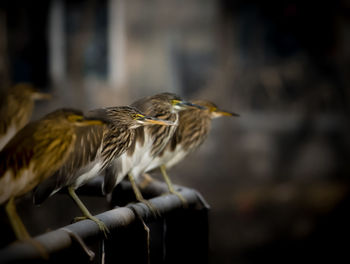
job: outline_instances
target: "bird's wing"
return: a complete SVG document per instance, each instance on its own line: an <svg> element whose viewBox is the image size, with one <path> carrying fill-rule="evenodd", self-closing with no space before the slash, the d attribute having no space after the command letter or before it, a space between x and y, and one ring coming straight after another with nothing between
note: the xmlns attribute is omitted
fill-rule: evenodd
<svg viewBox="0 0 350 264"><path fill-rule="evenodd" d="M116 184L115 184L117 180L117 174L114 166L109 166L105 169L104 174L104 180L102 186L102 188L103 194L107 194L111 193L114 188Z"/></svg>
<svg viewBox="0 0 350 264"><path fill-rule="evenodd" d="M41 204L43 202L50 196L54 194L56 189L57 183L58 173L56 170L56 173L38 185L35 189L33 195L33 203L37 205Z"/></svg>
<svg viewBox="0 0 350 264"><path fill-rule="evenodd" d="M34 194L34 203L39 204L52 195L61 189L74 183L79 176L91 168L89 166L95 159L101 146L104 130L104 126L88 126L76 128L76 140L74 148L67 160L54 175L50 177L36 187Z"/></svg>
<svg viewBox="0 0 350 264"><path fill-rule="evenodd" d="M132 161L129 157L127 153L124 153L115 159L111 162L110 166L108 166L104 172L104 181L102 186L103 194L107 194L111 193L114 188L124 177L125 176L132 165Z"/></svg>

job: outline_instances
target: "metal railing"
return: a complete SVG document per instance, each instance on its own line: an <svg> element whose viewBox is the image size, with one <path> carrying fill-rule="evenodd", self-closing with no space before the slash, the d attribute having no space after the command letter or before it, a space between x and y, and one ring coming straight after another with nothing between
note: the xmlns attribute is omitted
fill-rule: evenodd
<svg viewBox="0 0 350 264"><path fill-rule="evenodd" d="M37 249L31 243L21 242L15 242L0 250L0 263L208 263L208 214L209 206L197 191L184 187L176 186L179 193L187 200L185 208L177 195L167 194L167 185L158 181L152 181L143 191L145 197L154 197L149 200L157 211L157 216L144 203L131 203L122 207L117 206L113 209L95 216L103 221L110 231L106 239L95 223L89 220L84 220L35 237L37 241L45 247L49 256L49 260L44 260ZM127 182L122 182L118 192L113 192L111 199L111 204L118 202L132 193L131 185ZM101 196L100 179L88 185L80 191L81 194Z"/></svg>

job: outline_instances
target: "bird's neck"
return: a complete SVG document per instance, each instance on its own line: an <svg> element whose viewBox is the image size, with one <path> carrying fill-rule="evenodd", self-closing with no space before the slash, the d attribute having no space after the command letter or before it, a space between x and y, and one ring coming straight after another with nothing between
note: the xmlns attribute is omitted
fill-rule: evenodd
<svg viewBox="0 0 350 264"><path fill-rule="evenodd" d="M161 126L157 125L147 128L146 132L149 136L153 142L151 152L151 156L155 156L163 150L167 143L173 135L174 134L178 124L179 118L178 114L176 112L175 114L169 113L170 114L166 117L157 117L159 118L173 122L177 125L173 126Z"/></svg>
<svg viewBox="0 0 350 264"><path fill-rule="evenodd" d="M106 132L104 136L102 152L103 159L106 166L112 160L118 157L128 150L132 143L134 139L135 135L135 129L130 129L126 126L121 125L117 126L111 126Z"/></svg>

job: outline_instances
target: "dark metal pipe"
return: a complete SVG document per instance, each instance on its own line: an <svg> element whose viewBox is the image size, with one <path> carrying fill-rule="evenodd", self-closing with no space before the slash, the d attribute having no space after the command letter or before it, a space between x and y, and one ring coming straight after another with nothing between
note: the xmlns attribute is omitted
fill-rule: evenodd
<svg viewBox="0 0 350 264"><path fill-rule="evenodd" d="M103 235L96 224L89 220L84 220L35 237L34 239L44 246L49 254L57 253L72 246L73 240L72 233L84 241L87 239L101 239ZM139 203L135 203L127 206L113 209L95 216L103 221L110 231L130 225L141 217L146 223L155 220L157 216L155 216L145 204ZM29 243L17 241L0 250L0 263L18 263L25 260L41 259L41 257L37 249ZM179 198L175 195L168 194L156 197L149 200L158 211L162 217L176 209L184 208ZM208 205L197 191L184 187L177 186L178 191L187 201L188 205L188 209L199 209L208 208ZM155 193L159 195L167 191L166 185L157 181L152 181L144 192Z"/></svg>

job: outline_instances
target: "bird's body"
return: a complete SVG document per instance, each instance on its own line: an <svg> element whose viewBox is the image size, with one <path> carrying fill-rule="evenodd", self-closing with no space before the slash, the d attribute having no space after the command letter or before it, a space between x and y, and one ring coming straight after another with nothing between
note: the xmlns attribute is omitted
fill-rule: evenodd
<svg viewBox="0 0 350 264"><path fill-rule="evenodd" d="M21 83L16 85L5 94L1 96L0 101L0 150L4 147L9 140L23 127L28 123L31 117L33 111L34 105L35 100L51 98L48 94L38 92L35 88L28 84Z"/></svg>
<svg viewBox="0 0 350 264"><path fill-rule="evenodd" d="M62 109L54 112L37 121L30 123L17 133L15 137L8 143L0 153L1 158L0 173L0 204L6 201L11 197L18 197L31 190L35 186L53 174L67 159L69 155L73 150L76 139L75 130L75 124L66 119L68 115L82 115L79 111L71 110L63 110Z"/></svg>
<svg viewBox="0 0 350 264"><path fill-rule="evenodd" d="M75 129L84 126L95 126L103 124L98 120L86 120L80 111L69 109L60 109L49 114L37 121L28 124L19 131L8 143L0 153L0 204L6 203L6 209L17 237L19 239L29 239L30 237L20 220L15 210L14 201L17 197L21 196L30 191L40 183L47 179L66 162L69 156L73 151L76 140Z"/></svg>
<svg viewBox="0 0 350 264"><path fill-rule="evenodd" d="M81 206L81 202L74 192L78 188L91 179L97 176L116 158L123 154L132 144L134 140L136 128L144 125L156 123L157 124L168 125L170 124L157 119L145 116L135 108L126 106L120 107L112 107L99 109L92 111L88 114L89 117L102 119L107 123L103 126L78 130L76 134L77 139L75 145L75 149L70 155L65 163L55 174L37 187L34 194L34 201L38 204L61 189L67 187L70 194L82 211L86 217L96 222L102 230L106 231L102 223L93 217L86 208Z"/></svg>
<svg viewBox="0 0 350 264"><path fill-rule="evenodd" d="M127 152L123 154L118 158L114 160L110 172L106 174L105 179L104 191L108 193L123 179L129 174L137 181L139 176L141 176L152 161L165 146L167 142L172 136L176 129L178 122L178 112L184 108L187 103L182 101L178 96L170 93L164 93L146 97L144 97L131 105L148 115L172 122L175 126L155 126L141 127L136 130L135 140Z"/></svg>
<svg viewBox="0 0 350 264"><path fill-rule="evenodd" d="M204 142L208 135L211 127L211 123L212 119L222 116L239 116L236 114L222 111L218 109L214 103L202 100L193 101L194 104L204 107L202 109L196 108L189 108L179 113L179 123L175 132L172 137L167 143L166 147L156 156L146 169L146 172L159 168L160 168L164 178L167 183L171 193L176 193L173 188L169 177L166 172L166 170L183 160L187 155L194 151Z"/></svg>
<svg viewBox="0 0 350 264"><path fill-rule="evenodd" d="M152 162L148 167L146 171L150 171L165 164L167 168L170 168L185 158L190 153L196 149L204 142L207 137L211 127L211 118L210 110L206 107L210 107L208 102L204 101L192 101L196 104L207 108L204 109L192 108L183 111L179 113L179 124L171 139L168 141L166 146Z"/></svg>
<svg viewBox="0 0 350 264"><path fill-rule="evenodd" d="M109 193L128 173L135 175L136 181L138 176L142 174L145 169L152 160L165 145L166 141L170 139L171 136L175 131L178 120L178 115L175 113L168 113L168 115L163 115L159 118L173 122L174 126L163 127L163 126L142 127L137 129L135 140L129 150L123 154L117 159L114 162L114 175L116 176L116 180L111 184L108 179L105 184L109 183L110 185L106 185L105 193ZM139 106L138 110L145 111L149 116L157 116L145 108ZM152 144L157 140L157 144Z"/></svg>
<svg viewBox="0 0 350 264"><path fill-rule="evenodd" d="M91 117L98 117L109 122L106 125L82 130L78 131L77 136L77 140L75 146L75 150L71 155L68 160L55 174L55 175L39 186L36 191L34 196L36 203L40 203L48 197L63 188L70 186L75 190L100 173L115 159L127 151L134 141L136 127L143 125L133 118L132 116L141 115L139 111L134 108L125 106L126 107L112 107L91 111L88 115ZM143 115L142 119L146 118Z"/></svg>
<svg viewBox="0 0 350 264"><path fill-rule="evenodd" d="M129 150L113 161L112 165L105 175L105 179L103 189L105 193L111 192L116 185L127 176L131 183L137 200L144 203L155 213L157 212L148 201L144 199L136 183L145 171L154 158L160 153L172 136L176 129L178 122L178 112L189 107L198 107L187 102L183 101L176 95L169 93L162 93L151 96L145 97L133 103L132 105L141 111L148 115L172 122L175 126L161 126L141 127L137 129L135 139Z"/></svg>

